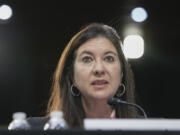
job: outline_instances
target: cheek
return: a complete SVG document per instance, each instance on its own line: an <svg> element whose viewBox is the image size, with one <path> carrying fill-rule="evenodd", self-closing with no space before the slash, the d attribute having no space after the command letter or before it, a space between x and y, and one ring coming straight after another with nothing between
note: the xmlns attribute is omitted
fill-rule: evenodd
<svg viewBox="0 0 180 135"><path fill-rule="evenodd" d="M120 85L122 79L120 78L122 78L120 72L117 72L115 73L113 78L115 83Z"/></svg>
<svg viewBox="0 0 180 135"><path fill-rule="evenodd" d="M112 75L111 73L113 79L114 79L115 86L119 87L120 84L122 80L122 75L123 77L122 73L121 68L117 67L113 67L111 71Z"/></svg>
<svg viewBox="0 0 180 135"><path fill-rule="evenodd" d="M76 86L81 86L83 83L87 82L89 72L88 68L86 68L82 67L79 63L79 65L75 65L74 69L75 67L74 72L74 82Z"/></svg>

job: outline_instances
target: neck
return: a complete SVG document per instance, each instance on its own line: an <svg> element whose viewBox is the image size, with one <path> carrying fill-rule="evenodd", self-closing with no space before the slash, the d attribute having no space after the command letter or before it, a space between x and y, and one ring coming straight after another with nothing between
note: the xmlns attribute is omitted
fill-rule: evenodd
<svg viewBox="0 0 180 135"><path fill-rule="evenodd" d="M112 112L112 107L107 104L107 100L88 100L84 98L82 98L82 105L84 109L86 118L110 118L110 116Z"/></svg>

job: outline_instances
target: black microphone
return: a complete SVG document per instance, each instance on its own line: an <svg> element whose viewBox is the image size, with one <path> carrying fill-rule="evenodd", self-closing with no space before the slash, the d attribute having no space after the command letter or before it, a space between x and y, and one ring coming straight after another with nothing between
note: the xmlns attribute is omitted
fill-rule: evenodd
<svg viewBox="0 0 180 135"><path fill-rule="evenodd" d="M147 115L142 107L134 103L130 103L122 100L118 98L113 98L115 97L108 99L107 102L109 105L116 105L125 104L133 106L137 108L143 113L145 119L146 117L147 119Z"/></svg>

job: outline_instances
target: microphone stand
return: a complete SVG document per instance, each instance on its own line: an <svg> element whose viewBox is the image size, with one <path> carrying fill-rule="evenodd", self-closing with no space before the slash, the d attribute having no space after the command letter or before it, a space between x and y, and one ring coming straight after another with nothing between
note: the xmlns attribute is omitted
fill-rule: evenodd
<svg viewBox="0 0 180 135"><path fill-rule="evenodd" d="M145 119L147 119L147 115L142 107L134 103L130 103L122 100L118 98L113 98L115 97L111 98L106 102L110 105L114 105L121 104L125 104L133 106L139 109L143 114Z"/></svg>

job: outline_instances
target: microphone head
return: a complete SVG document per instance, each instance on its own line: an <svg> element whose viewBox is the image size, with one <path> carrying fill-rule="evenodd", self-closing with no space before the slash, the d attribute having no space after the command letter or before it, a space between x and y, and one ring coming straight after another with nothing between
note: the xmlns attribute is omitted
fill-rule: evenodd
<svg viewBox="0 0 180 135"><path fill-rule="evenodd" d="M116 105L117 103L116 98L112 97L113 98L109 98L107 101L108 104L111 105Z"/></svg>

